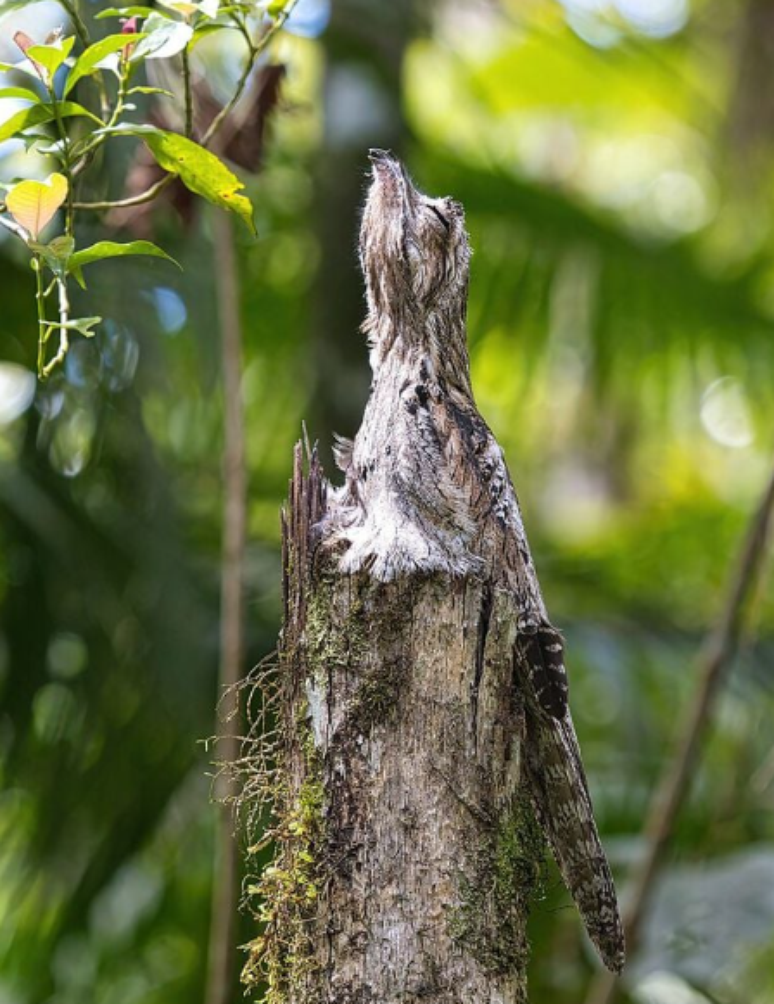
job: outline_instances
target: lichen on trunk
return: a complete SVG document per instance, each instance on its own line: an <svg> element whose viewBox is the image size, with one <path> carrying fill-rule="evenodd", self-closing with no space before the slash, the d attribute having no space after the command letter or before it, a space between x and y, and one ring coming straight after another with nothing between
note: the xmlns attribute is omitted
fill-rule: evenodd
<svg viewBox="0 0 774 1004"><path fill-rule="evenodd" d="M316 546L316 530L324 516L326 486L315 455L306 474L297 447L290 499L284 522L285 616L276 681L278 740L272 777L274 858L251 889L258 899L259 934L251 947L245 982L261 988L266 1004L391 1004L416 1000L428 1004L515 1004L526 999L526 919L542 861L542 840L523 789L522 760L524 713L514 682L513 650L516 619L512 598L479 579L453 578L442 574L405 576L384 584L364 573L339 573L336 553Z"/></svg>

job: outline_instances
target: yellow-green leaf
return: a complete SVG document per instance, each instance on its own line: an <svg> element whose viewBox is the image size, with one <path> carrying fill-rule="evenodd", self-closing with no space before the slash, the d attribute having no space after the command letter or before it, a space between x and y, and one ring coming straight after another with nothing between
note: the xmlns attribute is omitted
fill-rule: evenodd
<svg viewBox="0 0 774 1004"><path fill-rule="evenodd" d="M253 216L253 209L248 197L238 194L245 186L216 155L194 142L177 134L158 130L143 137L155 159L165 170L177 174L189 190L202 196L210 202L239 216L252 233L256 234Z"/></svg>
<svg viewBox="0 0 774 1004"><path fill-rule="evenodd" d="M67 180L62 174L54 173L43 181L26 180L14 185L7 194L5 200L7 208L13 217L30 235L35 241L42 229L48 224L67 197L68 185Z"/></svg>
<svg viewBox="0 0 774 1004"><path fill-rule="evenodd" d="M217 156L200 145L176 133L167 132L149 125L126 124L104 132L116 135L137 135L142 137L158 164L167 171L178 176L187 188L212 203L237 215L254 235L256 232L253 217L253 209L249 199L238 193L244 188L243 184Z"/></svg>
<svg viewBox="0 0 774 1004"><path fill-rule="evenodd" d="M60 40L52 44L37 44L29 46L25 50L26 57L43 68L53 77L59 67L69 55L75 40L74 35Z"/></svg>
<svg viewBox="0 0 774 1004"><path fill-rule="evenodd" d="M95 19L102 19L114 16L128 18L136 16L146 18L155 12L153 7L145 6L138 6L137 5L119 8L113 7L104 9L94 15Z"/></svg>
<svg viewBox="0 0 774 1004"><path fill-rule="evenodd" d="M197 13L198 9L198 5L187 0L157 0L161 5L185 17Z"/></svg>
<svg viewBox="0 0 774 1004"><path fill-rule="evenodd" d="M37 103L41 103L41 97L35 92L30 89L22 87L11 86L0 88L0 98L11 98L27 100Z"/></svg>
<svg viewBox="0 0 774 1004"><path fill-rule="evenodd" d="M159 87L141 85L130 88L126 94L130 96L135 94L150 95L159 95L174 98L174 94L170 91Z"/></svg>

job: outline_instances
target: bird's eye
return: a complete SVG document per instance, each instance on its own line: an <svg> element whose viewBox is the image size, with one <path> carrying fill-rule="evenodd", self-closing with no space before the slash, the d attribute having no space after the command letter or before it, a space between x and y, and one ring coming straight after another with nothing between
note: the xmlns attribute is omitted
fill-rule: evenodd
<svg viewBox="0 0 774 1004"><path fill-rule="evenodd" d="M448 233L450 229L450 223L448 219L433 205L428 205L431 210L442 224Z"/></svg>

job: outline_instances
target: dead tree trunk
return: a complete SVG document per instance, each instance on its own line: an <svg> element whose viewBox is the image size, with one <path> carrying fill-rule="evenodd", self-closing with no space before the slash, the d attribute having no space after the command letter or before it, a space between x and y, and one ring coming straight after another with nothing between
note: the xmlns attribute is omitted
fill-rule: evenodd
<svg viewBox="0 0 774 1004"><path fill-rule="evenodd" d="M539 874L542 842L520 786L523 715L514 686L513 654L516 613L507 594L493 591L485 581L433 575L403 577L392 583L378 583L366 573L347 575L336 571L336 557L315 548L315 528L324 516L325 484L316 456L305 475L299 445L284 526L285 624L281 643L279 710L281 736L277 857L263 878L265 932L254 948L261 962L271 1004L390 1004L394 1002L512 1004L525 1000L526 924L529 900Z"/></svg>
<svg viewBox="0 0 774 1004"><path fill-rule="evenodd" d="M391 153L372 150L374 172L361 227L360 254L367 285L367 332L374 380L356 441L339 440L336 455L345 485L329 491L315 456L305 476L298 447L284 532L285 617L277 698L278 741L269 762L259 760L244 791L272 800L277 855L258 884L263 930L253 947L247 978L268 982L265 1004L512 1004L525 999L526 917L542 845L533 810L604 963L619 972L624 962L623 936L612 877L598 834L570 713L562 637L548 620L513 487L500 448L474 405L465 326L470 250L459 203L423 196Z"/></svg>

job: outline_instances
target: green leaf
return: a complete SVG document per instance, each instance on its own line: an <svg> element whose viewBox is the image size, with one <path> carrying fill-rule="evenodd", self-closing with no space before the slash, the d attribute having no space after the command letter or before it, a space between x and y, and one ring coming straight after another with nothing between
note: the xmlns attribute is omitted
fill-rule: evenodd
<svg viewBox="0 0 774 1004"><path fill-rule="evenodd" d="M285 9L288 4L288 0L271 0L267 8L267 13L271 16L275 17Z"/></svg>
<svg viewBox="0 0 774 1004"><path fill-rule="evenodd" d="M82 250L76 252L71 256L69 266L71 270L76 269L80 270L84 266L100 260L119 257L142 255L157 257L169 261L182 270L178 262L163 250L151 242L143 240L139 240L124 244L110 241L102 241Z"/></svg>
<svg viewBox="0 0 774 1004"><path fill-rule="evenodd" d="M26 132L22 138L28 151L35 144L37 153L43 156L55 156L61 159L62 151L62 145L61 140L53 140L50 136L41 134Z"/></svg>
<svg viewBox="0 0 774 1004"><path fill-rule="evenodd" d="M56 118L52 104L46 103L32 106L17 113L0 125L0 142L15 137L25 129L50 122ZM66 101L58 103L60 117L88 117L100 125L105 125L99 118L77 103Z"/></svg>
<svg viewBox="0 0 774 1004"><path fill-rule="evenodd" d="M99 117L77 102L69 101L58 101L58 108L61 117L87 117L100 126L104 126L104 122ZM49 105L43 107L54 107Z"/></svg>
<svg viewBox="0 0 774 1004"><path fill-rule="evenodd" d="M149 86L135 86L128 90L127 95L139 94L148 95L160 95L174 98L174 93L159 87Z"/></svg>
<svg viewBox="0 0 774 1004"><path fill-rule="evenodd" d="M107 8L94 15L95 19L102 19L110 17L123 17L128 18L136 16L142 18L146 18L155 13L154 8L146 6L129 6L120 8L113 7Z"/></svg>
<svg viewBox="0 0 774 1004"><path fill-rule="evenodd" d="M188 0L158 0L160 5L186 18L198 12L198 5Z"/></svg>
<svg viewBox="0 0 774 1004"><path fill-rule="evenodd" d="M30 89L22 87L2 87L0 90L0 98L15 98L32 101L36 103L41 103L42 99L40 95Z"/></svg>
<svg viewBox="0 0 774 1004"><path fill-rule="evenodd" d="M66 261L72 254L74 250L74 237L67 235L60 235L50 241L47 245L39 246L38 249L40 253L47 254L61 261Z"/></svg>
<svg viewBox="0 0 774 1004"><path fill-rule="evenodd" d="M109 55L122 49L127 45L137 42L145 37L146 32L134 34L115 34L107 36L90 46L79 56L69 74L64 89L64 95L68 94L80 79L95 72L99 69L98 64Z"/></svg>
<svg viewBox="0 0 774 1004"><path fill-rule="evenodd" d="M33 179L25 180L13 186L8 192L5 199L6 206L16 222L25 229L33 240L37 239L39 233L48 224L67 197L68 187L67 179L59 173L54 173L42 181Z"/></svg>
<svg viewBox="0 0 774 1004"><path fill-rule="evenodd" d="M42 67L53 77L57 70L69 55L75 41L75 36L65 37L52 44L36 44L27 47L24 54L28 58Z"/></svg>
<svg viewBox="0 0 774 1004"><path fill-rule="evenodd" d="M94 327L102 321L102 317L95 316L93 317L81 318L69 320L63 324L59 322L52 323L52 327L56 329L64 327L69 330L75 330L85 337L90 338L95 335Z"/></svg>
<svg viewBox="0 0 774 1004"><path fill-rule="evenodd" d="M236 214L245 224L252 234L256 234L252 206L248 198L238 194L245 186L215 154L196 143L178 134L164 131L149 125L125 124L111 129L100 130L101 134L141 136L159 165L167 171L178 176L189 190L203 197L213 204Z"/></svg>
<svg viewBox="0 0 774 1004"><path fill-rule="evenodd" d="M29 153L38 144L47 144L49 148L49 153L60 149L60 144L52 143L51 136L44 133L39 133L27 131L17 138L25 145L25 152ZM40 146L39 151L45 153L44 147Z"/></svg>
<svg viewBox="0 0 774 1004"><path fill-rule="evenodd" d="M191 49L200 42L203 38L208 37L214 32L224 30L240 30L236 24L215 22L204 22L195 29L193 38L190 44Z"/></svg>
<svg viewBox="0 0 774 1004"><path fill-rule="evenodd" d="M81 269L77 266L68 265L68 274L74 278L83 290L87 290L87 285L83 276Z"/></svg>
<svg viewBox="0 0 774 1004"><path fill-rule="evenodd" d="M64 279L68 270L68 262L74 250L74 239L70 236L62 235L45 244L41 244L34 241L28 242L29 249L42 256L50 269L58 278Z"/></svg>
<svg viewBox="0 0 774 1004"><path fill-rule="evenodd" d="M152 59L167 58L176 55L186 47L193 35L193 30L192 26L184 22L171 19L158 11L149 16L144 25L145 38L140 42L130 58L130 62L136 62L142 59Z"/></svg>

